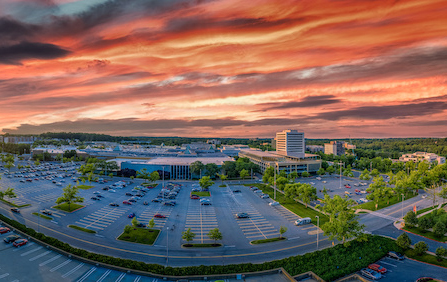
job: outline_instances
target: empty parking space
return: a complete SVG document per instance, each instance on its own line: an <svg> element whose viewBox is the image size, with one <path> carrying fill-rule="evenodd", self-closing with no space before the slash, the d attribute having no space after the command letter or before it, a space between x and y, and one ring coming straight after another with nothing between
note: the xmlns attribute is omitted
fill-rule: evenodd
<svg viewBox="0 0 447 282"><path fill-rule="evenodd" d="M191 228L191 231L197 235L194 239L195 242L206 243L211 243L215 241L208 238L207 234L213 229L218 228L218 223L215 208L211 205L202 206L198 200L190 200L188 204L188 208L185 225L185 231L189 228Z"/></svg>
<svg viewBox="0 0 447 282"><path fill-rule="evenodd" d="M162 205L161 203L152 203L144 209L143 212L136 212L136 216L139 222L143 223L143 224L147 225L150 220L153 219L155 224L154 228L158 228L162 229L165 225L171 214L174 207ZM164 218L157 218L153 216L156 214L160 214L164 216L166 217Z"/></svg>
<svg viewBox="0 0 447 282"><path fill-rule="evenodd" d="M129 211L129 208L123 208L106 206L95 212L76 221L76 224L82 227L92 229L103 230L115 221L120 217L124 216L125 213Z"/></svg>

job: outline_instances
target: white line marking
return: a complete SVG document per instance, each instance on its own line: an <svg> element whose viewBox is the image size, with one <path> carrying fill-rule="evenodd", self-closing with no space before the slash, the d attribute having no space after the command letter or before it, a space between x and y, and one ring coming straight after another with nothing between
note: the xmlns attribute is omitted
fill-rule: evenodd
<svg viewBox="0 0 447 282"><path fill-rule="evenodd" d="M379 262L382 263L395 267L397 267L397 265L393 265L393 264L382 261Z"/></svg>
<svg viewBox="0 0 447 282"><path fill-rule="evenodd" d="M53 272L66 265L71 262L71 259L68 259L64 262L63 262L57 266L51 269L50 272Z"/></svg>
<svg viewBox="0 0 447 282"><path fill-rule="evenodd" d="M134 282L138 282L141 278L141 276L137 276L134 281Z"/></svg>
<svg viewBox="0 0 447 282"><path fill-rule="evenodd" d="M96 267L92 267L89 271L82 276L77 282L81 282L85 280L88 276L96 270Z"/></svg>
<svg viewBox="0 0 447 282"><path fill-rule="evenodd" d="M62 274L62 278L66 278L67 277L76 271L84 265L84 263L80 263L80 264L68 272L63 275Z"/></svg>
<svg viewBox="0 0 447 282"><path fill-rule="evenodd" d="M37 248L29 251L22 254L21 255L21 256L25 256L29 254L39 250L43 248L42 246L41 246Z"/></svg>
<svg viewBox="0 0 447 282"><path fill-rule="evenodd" d="M63 255L61 255L60 254L44 262L39 264L39 266L43 266L57 259Z"/></svg>
<svg viewBox="0 0 447 282"><path fill-rule="evenodd" d="M101 282L102 281L109 275L112 270L110 270L110 269L106 271L97 281L97 282Z"/></svg>
<svg viewBox="0 0 447 282"><path fill-rule="evenodd" d="M117 279L115 282L119 282L125 277L126 273L122 273Z"/></svg>
<svg viewBox="0 0 447 282"><path fill-rule="evenodd" d="M45 252L41 254L40 254L37 256L30 259L29 260L29 261L33 261L38 259L39 258L44 256L49 253L51 253L51 251L46 251L48 252Z"/></svg>
<svg viewBox="0 0 447 282"><path fill-rule="evenodd" d="M8 274L10 273L4 273L6 274L0 275L0 279L4 278L10 275Z"/></svg>

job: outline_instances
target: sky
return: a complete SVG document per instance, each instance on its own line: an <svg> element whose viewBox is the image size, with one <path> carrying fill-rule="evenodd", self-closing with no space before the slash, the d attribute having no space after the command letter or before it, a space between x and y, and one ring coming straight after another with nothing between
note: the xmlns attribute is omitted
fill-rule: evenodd
<svg viewBox="0 0 447 282"><path fill-rule="evenodd" d="M250 0L0 0L0 128L2 133L19 134L37 134L45 132L83 132L127 136L244 137L273 138L278 131L293 129L304 132L306 138L447 137L447 2L443 0L330 0Z"/></svg>

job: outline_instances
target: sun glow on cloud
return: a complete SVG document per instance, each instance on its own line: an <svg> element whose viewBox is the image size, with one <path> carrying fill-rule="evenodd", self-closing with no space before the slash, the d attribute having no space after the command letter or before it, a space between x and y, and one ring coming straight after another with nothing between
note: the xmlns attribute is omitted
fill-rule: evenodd
<svg viewBox="0 0 447 282"><path fill-rule="evenodd" d="M223 0L209 1L172 0L162 1L61 0L53 1L28 1L6 0L0 2L0 121L1 131L21 134L54 131L98 132L115 135L166 135L218 137L271 137L278 129L293 128L305 131L307 138L366 137L445 137L447 101L447 18L445 12L447 5L444 0L372 1L331 1L327 0L307 1L266 0L252 1Z"/></svg>

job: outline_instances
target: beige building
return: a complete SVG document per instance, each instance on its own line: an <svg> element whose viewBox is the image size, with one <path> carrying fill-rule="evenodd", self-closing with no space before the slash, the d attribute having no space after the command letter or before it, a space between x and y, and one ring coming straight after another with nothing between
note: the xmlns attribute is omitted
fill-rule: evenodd
<svg viewBox="0 0 447 282"><path fill-rule="evenodd" d="M344 142L340 141L332 141L329 143L325 143L324 146L324 152L325 154L329 154L338 155L339 156L344 154L345 152Z"/></svg>
<svg viewBox="0 0 447 282"><path fill-rule="evenodd" d="M432 163L436 161L438 164L444 164L446 160L446 158L441 156L439 156L433 153L421 152L414 152L416 153L402 155L399 159L399 161L404 162L412 161L415 162L424 161L424 160L430 163Z"/></svg>
<svg viewBox="0 0 447 282"><path fill-rule="evenodd" d="M285 156L292 156L298 158L305 158L305 144L304 133L296 130L284 130L284 131L276 133L276 150L277 154Z"/></svg>

